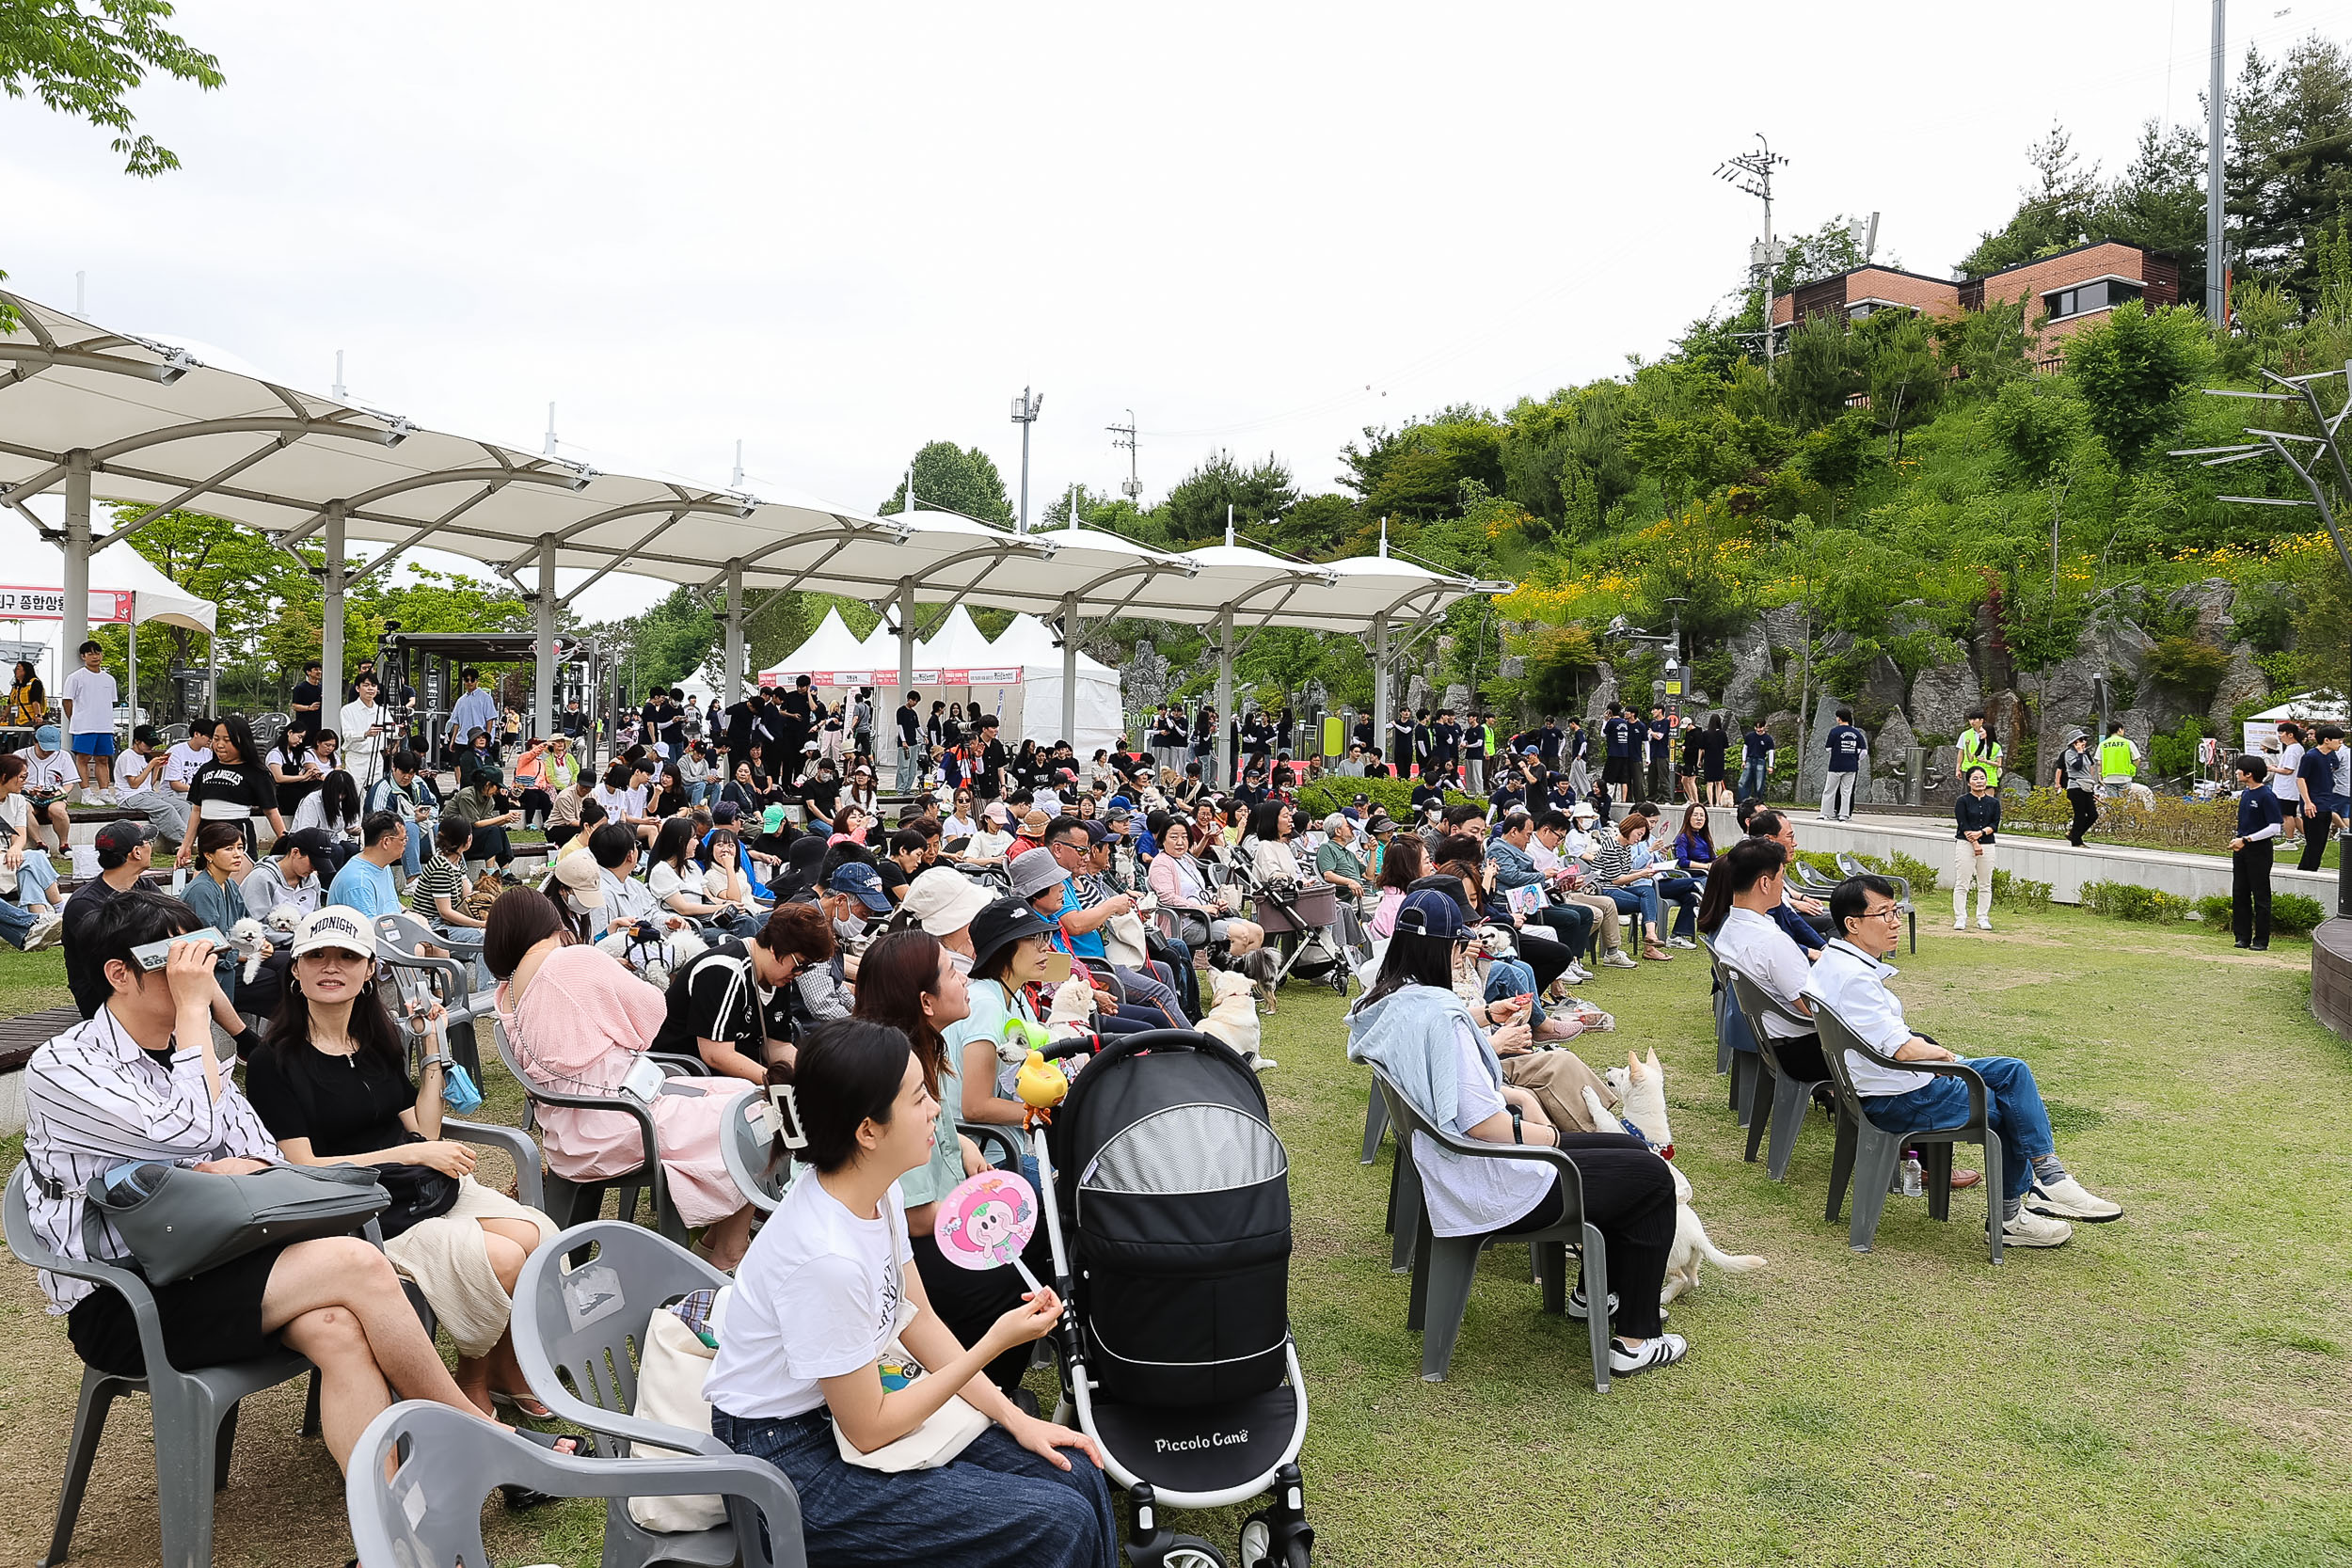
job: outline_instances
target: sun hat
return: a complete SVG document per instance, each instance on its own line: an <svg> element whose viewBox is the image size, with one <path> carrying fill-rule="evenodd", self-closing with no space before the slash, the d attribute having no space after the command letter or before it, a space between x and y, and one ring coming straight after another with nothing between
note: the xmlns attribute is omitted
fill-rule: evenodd
<svg viewBox="0 0 2352 1568"><path fill-rule="evenodd" d="M1587 801L1579 801L1570 814L1573 819L1587 822L1597 820L1599 815L1597 809Z"/></svg>
<svg viewBox="0 0 2352 1568"><path fill-rule="evenodd" d="M1049 828L1051 819L1043 811L1033 809L1022 818L1021 827L1022 834L1034 840L1041 840Z"/></svg>
<svg viewBox="0 0 2352 1568"><path fill-rule="evenodd" d="M1411 935L1448 940L1459 939L1464 933L1462 911L1456 899L1436 889L1409 893L1399 906L1392 929L1396 935Z"/></svg>
<svg viewBox="0 0 2352 1568"><path fill-rule="evenodd" d="M969 926L977 915L991 900L989 892L964 874L947 866L933 866L911 880L902 905L927 933L940 938Z"/></svg>
<svg viewBox="0 0 2352 1568"><path fill-rule="evenodd" d="M602 909L607 899L601 884L601 870L591 854L581 853L566 856L557 861L553 875L554 881L574 896L574 901L584 908Z"/></svg>
<svg viewBox="0 0 2352 1568"><path fill-rule="evenodd" d="M1050 935L1055 927L1018 897L999 897L986 903L971 921L969 937L975 955L973 969L976 974L985 974L1007 946L1031 936Z"/></svg>
<svg viewBox="0 0 2352 1568"><path fill-rule="evenodd" d="M1061 867L1050 849L1041 847L1024 852L1013 859L1009 867L1014 895L1025 900L1033 898L1048 889L1068 881L1069 874Z"/></svg>
<svg viewBox="0 0 2352 1568"><path fill-rule="evenodd" d="M325 949L342 950L372 958L376 955L376 944L365 921L355 909L341 905L330 905L306 914L296 927L289 951L295 958Z"/></svg>

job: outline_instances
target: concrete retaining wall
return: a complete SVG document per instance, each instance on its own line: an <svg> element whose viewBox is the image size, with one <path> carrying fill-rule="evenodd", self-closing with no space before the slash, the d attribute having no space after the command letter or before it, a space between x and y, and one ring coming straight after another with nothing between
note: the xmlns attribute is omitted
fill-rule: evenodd
<svg viewBox="0 0 2352 1568"><path fill-rule="evenodd" d="M2088 844L2079 850L2061 840L2002 834L1997 839L1998 867L2017 877L2052 883L2054 903L2077 904L2084 882L2117 881L2147 887L2190 900L2209 895L2230 895L2232 867L2227 858ZM1941 890L1952 884L1953 832L1949 824L1924 818L1915 826L1886 817L1825 824L1805 812L1793 816L1800 849L1808 852L1851 852L1886 858L1898 849L1937 868ZM2297 893L2315 898L2328 910L2335 909L2339 879L2334 871L2305 873L2281 864L2272 872L2273 893ZM1713 811L1713 829L1719 845L1737 837L1739 829L1730 810Z"/></svg>

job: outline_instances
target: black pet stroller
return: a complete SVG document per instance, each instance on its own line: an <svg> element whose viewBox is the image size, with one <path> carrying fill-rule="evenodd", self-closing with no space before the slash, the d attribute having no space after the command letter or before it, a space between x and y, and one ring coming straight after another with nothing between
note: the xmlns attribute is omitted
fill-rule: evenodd
<svg viewBox="0 0 2352 1568"><path fill-rule="evenodd" d="M1163 1030L1109 1038L1031 1143L1052 1199L1043 1205L1064 1317L1056 1333L1063 1394L1057 1419L1073 1422L1101 1444L1110 1479L1127 1493L1132 1518L1125 1556L1134 1568L1308 1568L1313 1543L1297 1460L1308 1426L1307 1400L1287 1318L1287 1275L1292 1245L1286 1151L1269 1125L1266 1100L1254 1073L1228 1045L1200 1032ZM1247 1516L1236 1559L1199 1538L1170 1532L1160 1511L1226 1508L1271 1492L1270 1503Z"/></svg>

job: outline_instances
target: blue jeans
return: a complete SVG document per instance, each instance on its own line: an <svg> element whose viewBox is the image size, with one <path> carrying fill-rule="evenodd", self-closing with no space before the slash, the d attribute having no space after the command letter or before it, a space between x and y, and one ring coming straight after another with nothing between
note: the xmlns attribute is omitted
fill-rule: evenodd
<svg viewBox="0 0 2352 1568"><path fill-rule="evenodd" d="M1748 799L1762 799L1765 792L1767 777L1765 762L1753 761L1743 764L1735 791L1735 802Z"/></svg>
<svg viewBox="0 0 2352 1568"><path fill-rule="evenodd" d="M1639 940L1646 942L1664 935L1661 906L1655 879L1645 879L1633 884L1607 888L1606 894L1623 914L1636 916L1644 923L1644 928L1636 933Z"/></svg>
<svg viewBox="0 0 2352 1568"><path fill-rule="evenodd" d="M2032 1160L2056 1153L2052 1128L2031 1068L2012 1057L1963 1058L1963 1062L1978 1070L1986 1083L1990 1126L2002 1139L2005 1198L2021 1200L2035 1180ZM1968 1114L1968 1093L1963 1082L1952 1077L1935 1077L1926 1085L1899 1095L1863 1097L1862 1107L1871 1122L1883 1131L1899 1132L1949 1127L1962 1122Z"/></svg>
<svg viewBox="0 0 2352 1568"><path fill-rule="evenodd" d="M0 899L0 940L21 950L24 947L27 937L34 923L34 917L16 902Z"/></svg>
<svg viewBox="0 0 2352 1568"><path fill-rule="evenodd" d="M1670 902L1678 907L1672 934L1686 939L1692 939L1695 930L1695 912L1700 898L1701 883L1698 879L1684 876L1654 879L1661 904Z"/></svg>
<svg viewBox="0 0 2352 1568"><path fill-rule="evenodd" d="M1533 969L1519 959L1497 958L1489 963L1483 999L1490 1004L1510 997L1526 996L1532 997L1531 1026L1541 1023L1545 1017L1541 1003L1541 990L1536 984Z"/></svg>
<svg viewBox="0 0 2352 1568"><path fill-rule="evenodd" d="M53 863L44 850L29 848L20 868L17 898L19 902L47 904L54 911L62 902L55 894L57 881Z"/></svg>
<svg viewBox="0 0 2352 1568"><path fill-rule="evenodd" d="M1110 1568L1120 1554L1118 1528L1104 1474L1080 1451L1060 1449L1073 1467L1065 1472L1019 1446L1002 1428L991 1425L953 1463L934 1468L887 1473L848 1464L839 1457L830 1416L823 1410L782 1420L748 1420L713 1407L712 1433L738 1453L767 1460L787 1476L797 1495L810 1568L847 1568L920 1562L927 1568L999 1568L1015 1563L1041 1568Z"/></svg>

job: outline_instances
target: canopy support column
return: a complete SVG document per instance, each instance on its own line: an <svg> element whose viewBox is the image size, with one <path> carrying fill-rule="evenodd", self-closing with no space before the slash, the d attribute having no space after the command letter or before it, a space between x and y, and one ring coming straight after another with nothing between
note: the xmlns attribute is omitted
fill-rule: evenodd
<svg viewBox="0 0 2352 1568"><path fill-rule="evenodd" d="M723 703L730 707L741 700L745 662L745 610L743 596L743 563L739 558L729 561L727 567L724 649Z"/></svg>
<svg viewBox="0 0 2352 1568"><path fill-rule="evenodd" d="M1075 692L1078 669L1078 598L1073 594L1062 598L1061 620L1062 688L1061 691L1059 737L1069 741L1076 749L1075 720Z"/></svg>
<svg viewBox="0 0 2352 1568"><path fill-rule="evenodd" d="M324 533L325 567L322 608L322 720L340 713L344 679L345 604L345 547L346 504L342 499L327 502Z"/></svg>
<svg viewBox="0 0 2352 1568"><path fill-rule="evenodd" d="M1373 705L1374 712L1373 733L1375 752L1385 754L1390 732L1391 707L1388 613L1383 611L1374 615L1372 628L1372 657L1374 687Z"/></svg>
<svg viewBox="0 0 2352 1568"><path fill-rule="evenodd" d="M887 721L879 711L875 717L881 730L884 759L895 768L894 782L901 792L914 788L914 756L900 743L895 710L914 683L915 639L914 613L914 580L912 576L899 578L897 596L898 659L897 689L891 696ZM912 493L910 489L909 511L913 510Z"/></svg>
<svg viewBox="0 0 2352 1568"><path fill-rule="evenodd" d="M1229 604L1220 610L1217 623L1219 641L1219 665L1216 690L1217 721L1215 736L1217 781L1221 787L1231 788L1235 783L1232 751L1233 634L1233 610Z"/></svg>
<svg viewBox="0 0 2352 1568"><path fill-rule="evenodd" d="M63 542L63 620L57 684L61 689L68 673L79 665L78 647L88 639L88 568L91 542L91 455L87 450L76 450L67 454L65 535Z"/></svg>
<svg viewBox="0 0 2352 1568"><path fill-rule="evenodd" d="M558 670L556 640L558 603L556 576L557 540L551 532L540 538L537 592L533 607L533 637L536 664L531 739L542 742L554 733Z"/></svg>

